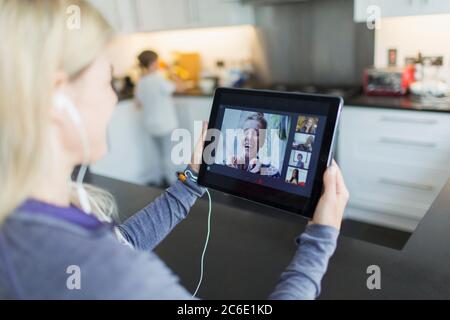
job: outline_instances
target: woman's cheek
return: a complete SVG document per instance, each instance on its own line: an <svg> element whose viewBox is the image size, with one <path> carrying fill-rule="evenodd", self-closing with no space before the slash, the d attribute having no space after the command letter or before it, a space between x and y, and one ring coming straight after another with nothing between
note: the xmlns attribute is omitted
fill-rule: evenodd
<svg viewBox="0 0 450 320"><path fill-rule="evenodd" d="M95 162L99 160L106 155L107 151L108 151L107 142L107 135L106 130L100 131L101 130L96 130L91 150L91 157L90 157L92 162Z"/></svg>
<svg viewBox="0 0 450 320"><path fill-rule="evenodd" d="M91 161L95 162L105 156L108 150L107 145L107 129L110 116L103 108L97 108L98 112L92 115L91 132L91 145L90 149L91 153Z"/></svg>
<svg viewBox="0 0 450 320"><path fill-rule="evenodd" d="M108 86L107 91L107 95L105 95L103 100L99 104L97 110L101 111L97 115L98 122L97 127L100 129L98 133L99 137L101 137L101 148L102 153L107 153L107 130L118 101L117 94L113 91L111 86Z"/></svg>

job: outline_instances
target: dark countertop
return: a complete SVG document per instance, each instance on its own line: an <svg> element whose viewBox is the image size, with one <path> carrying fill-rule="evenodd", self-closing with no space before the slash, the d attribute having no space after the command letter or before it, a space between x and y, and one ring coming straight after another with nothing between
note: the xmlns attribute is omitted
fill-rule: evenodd
<svg viewBox="0 0 450 320"><path fill-rule="evenodd" d="M214 95L213 93L190 92L189 92L184 92L186 93L176 93L173 95L175 99L176 98L184 97L203 98L208 98L212 99ZM127 101L125 100L130 100L134 99L134 95L118 95L118 102Z"/></svg>
<svg viewBox="0 0 450 320"><path fill-rule="evenodd" d="M402 233L396 235L391 231L381 228L372 233L371 237L388 238L407 242L401 250L352 238L354 234L364 233L365 227L356 226L357 231L352 233L351 222L345 221L337 250L330 262L329 269L323 281L321 299L450 299L450 252L448 248L450 241L450 180L412 235L406 238ZM205 261L205 278L198 296L209 299L265 299L276 284L281 273L290 261L295 251L294 239L305 228L306 220L292 215L282 214L277 210L219 193L213 191L212 224L212 233ZM200 257L206 234L208 203L204 198L196 202L187 219L178 225L173 231L158 247L156 252L180 278L184 286L193 291L198 280ZM163 190L144 187L94 175L90 178L90 182L111 191L116 197L123 218L133 214L157 197ZM374 264L381 268L381 290L367 290L366 283L368 276L367 267ZM381 239L380 243L388 239Z"/></svg>
<svg viewBox="0 0 450 320"><path fill-rule="evenodd" d="M214 96L214 92L203 92L202 90L198 89L192 89L182 92L178 92L173 95L176 97L206 97L211 98Z"/></svg>
<svg viewBox="0 0 450 320"><path fill-rule="evenodd" d="M440 102L423 102L420 98L412 96L396 97L370 96L363 95L358 95L354 97L345 100L345 105L350 106L373 107L379 108L396 109L403 110L424 111L439 112L450 113L450 103L448 99L446 103Z"/></svg>
<svg viewBox="0 0 450 320"><path fill-rule="evenodd" d="M423 111L450 113L450 98L447 98L446 101L437 99L432 100L423 100L419 97L413 95L401 96L369 96L362 94L362 88L357 86L331 86L297 85L286 85L264 84L254 83L245 87L249 89L253 88L258 89L292 92L319 93L340 95L344 97L345 105L350 106L380 108L404 110ZM214 92L207 93L203 92L199 89L191 89L182 93L175 93L173 97L196 97L213 98ZM128 91L124 94L118 94L119 101L133 99L132 91Z"/></svg>

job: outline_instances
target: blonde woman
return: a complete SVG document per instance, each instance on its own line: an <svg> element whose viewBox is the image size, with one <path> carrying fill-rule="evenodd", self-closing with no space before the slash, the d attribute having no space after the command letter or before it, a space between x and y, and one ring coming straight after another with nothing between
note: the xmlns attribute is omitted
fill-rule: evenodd
<svg viewBox="0 0 450 320"><path fill-rule="evenodd" d="M152 250L188 212L195 201L205 191L192 181L178 181L159 198L121 225L111 223L112 208L111 199L103 191L70 182L70 175L76 165L94 162L106 153L106 127L117 100L111 88L111 67L104 51L112 35L110 27L96 11L82 0L0 0L0 37L4 45L0 46L0 284L0 299L190 299L191 295ZM335 246L342 215L348 195L338 168L334 164L324 177L326 188L312 222L300 238L298 250L289 269L283 275L271 298L279 299L315 298L319 292L320 282ZM81 29L67 29L66 12L69 5L79 6L82 17ZM68 283L68 273L78 269L82 272L80 282ZM193 164L190 169L195 172L199 167Z"/></svg>

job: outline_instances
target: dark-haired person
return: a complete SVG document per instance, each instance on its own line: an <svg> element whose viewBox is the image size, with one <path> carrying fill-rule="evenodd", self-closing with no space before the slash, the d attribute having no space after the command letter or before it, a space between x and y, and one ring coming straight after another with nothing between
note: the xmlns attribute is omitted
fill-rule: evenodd
<svg viewBox="0 0 450 320"><path fill-rule="evenodd" d="M276 167L270 164L263 164L259 156L259 150L264 146L266 138L267 121L266 120L263 113L251 113L245 120L242 128L244 131L244 136L240 142L244 151L244 155L231 156L227 161L225 165L238 169L261 175L279 178L280 176L280 172Z"/></svg>
<svg viewBox="0 0 450 320"><path fill-rule="evenodd" d="M289 179L289 183L297 185L299 180L299 171L298 169L294 169L291 174L291 178Z"/></svg>
<svg viewBox="0 0 450 320"><path fill-rule="evenodd" d="M305 165L303 161L303 156L300 152L299 154L298 152L296 162L296 166L300 168L301 169L305 169Z"/></svg>
<svg viewBox="0 0 450 320"><path fill-rule="evenodd" d="M165 78L159 71L159 66L158 55L154 51L146 50L141 53L138 57L138 61L142 71L142 76L137 85L136 90L136 105L143 110L143 120L147 131L154 142L158 156L154 158L159 162L159 168L153 169L158 184L162 184L173 183L175 179L173 173L176 169L173 165L170 157L171 153L171 132L179 126L173 99L174 92L181 91L181 87Z"/></svg>

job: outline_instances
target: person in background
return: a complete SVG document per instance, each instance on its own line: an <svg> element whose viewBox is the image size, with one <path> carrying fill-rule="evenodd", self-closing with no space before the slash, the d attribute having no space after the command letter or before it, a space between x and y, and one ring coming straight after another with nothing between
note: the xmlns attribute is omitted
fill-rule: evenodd
<svg viewBox="0 0 450 320"><path fill-rule="evenodd" d="M153 170L157 183L165 186L171 183L176 179L173 173L177 169L173 164L171 157L171 133L179 126L172 95L176 92L181 92L184 88L180 82L172 82L166 79L159 71L159 66L158 55L154 51L146 50L141 53L138 57L138 61L142 71L142 76L137 85L135 93L136 106L143 111L143 119L146 130L153 141L156 148L154 154L159 156L155 160L160 165Z"/></svg>
<svg viewBox="0 0 450 320"><path fill-rule="evenodd" d="M152 251L179 223L187 218L191 207L206 191L192 179L179 179L159 197L121 224L114 222L117 212L111 195L95 187L83 185L92 210L83 210L78 184L71 183L70 176L76 165L95 163L107 153L107 126L117 102L111 83L111 62L104 50L113 36L111 27L92 5L82 0L0 0L0 39L9 44L0 48L0 299L178 299L194 299L170 268ZM335 249L345 207L349 196L339 167L334 162L323 176L324 190L312 219L298 239L296 252L269 298L274 299L314 299L319 295L323 276L327 269L328 262ZM74 31L67 28L66 11L69 5L78 5L83 15L83 28ZM194 150L195 159L201 158L207 127L204 125L202 137ZM193 161L188 167L195 176L199 169L198 161ZM70 281L74 270L79 270L80 281Z"/></svg>

